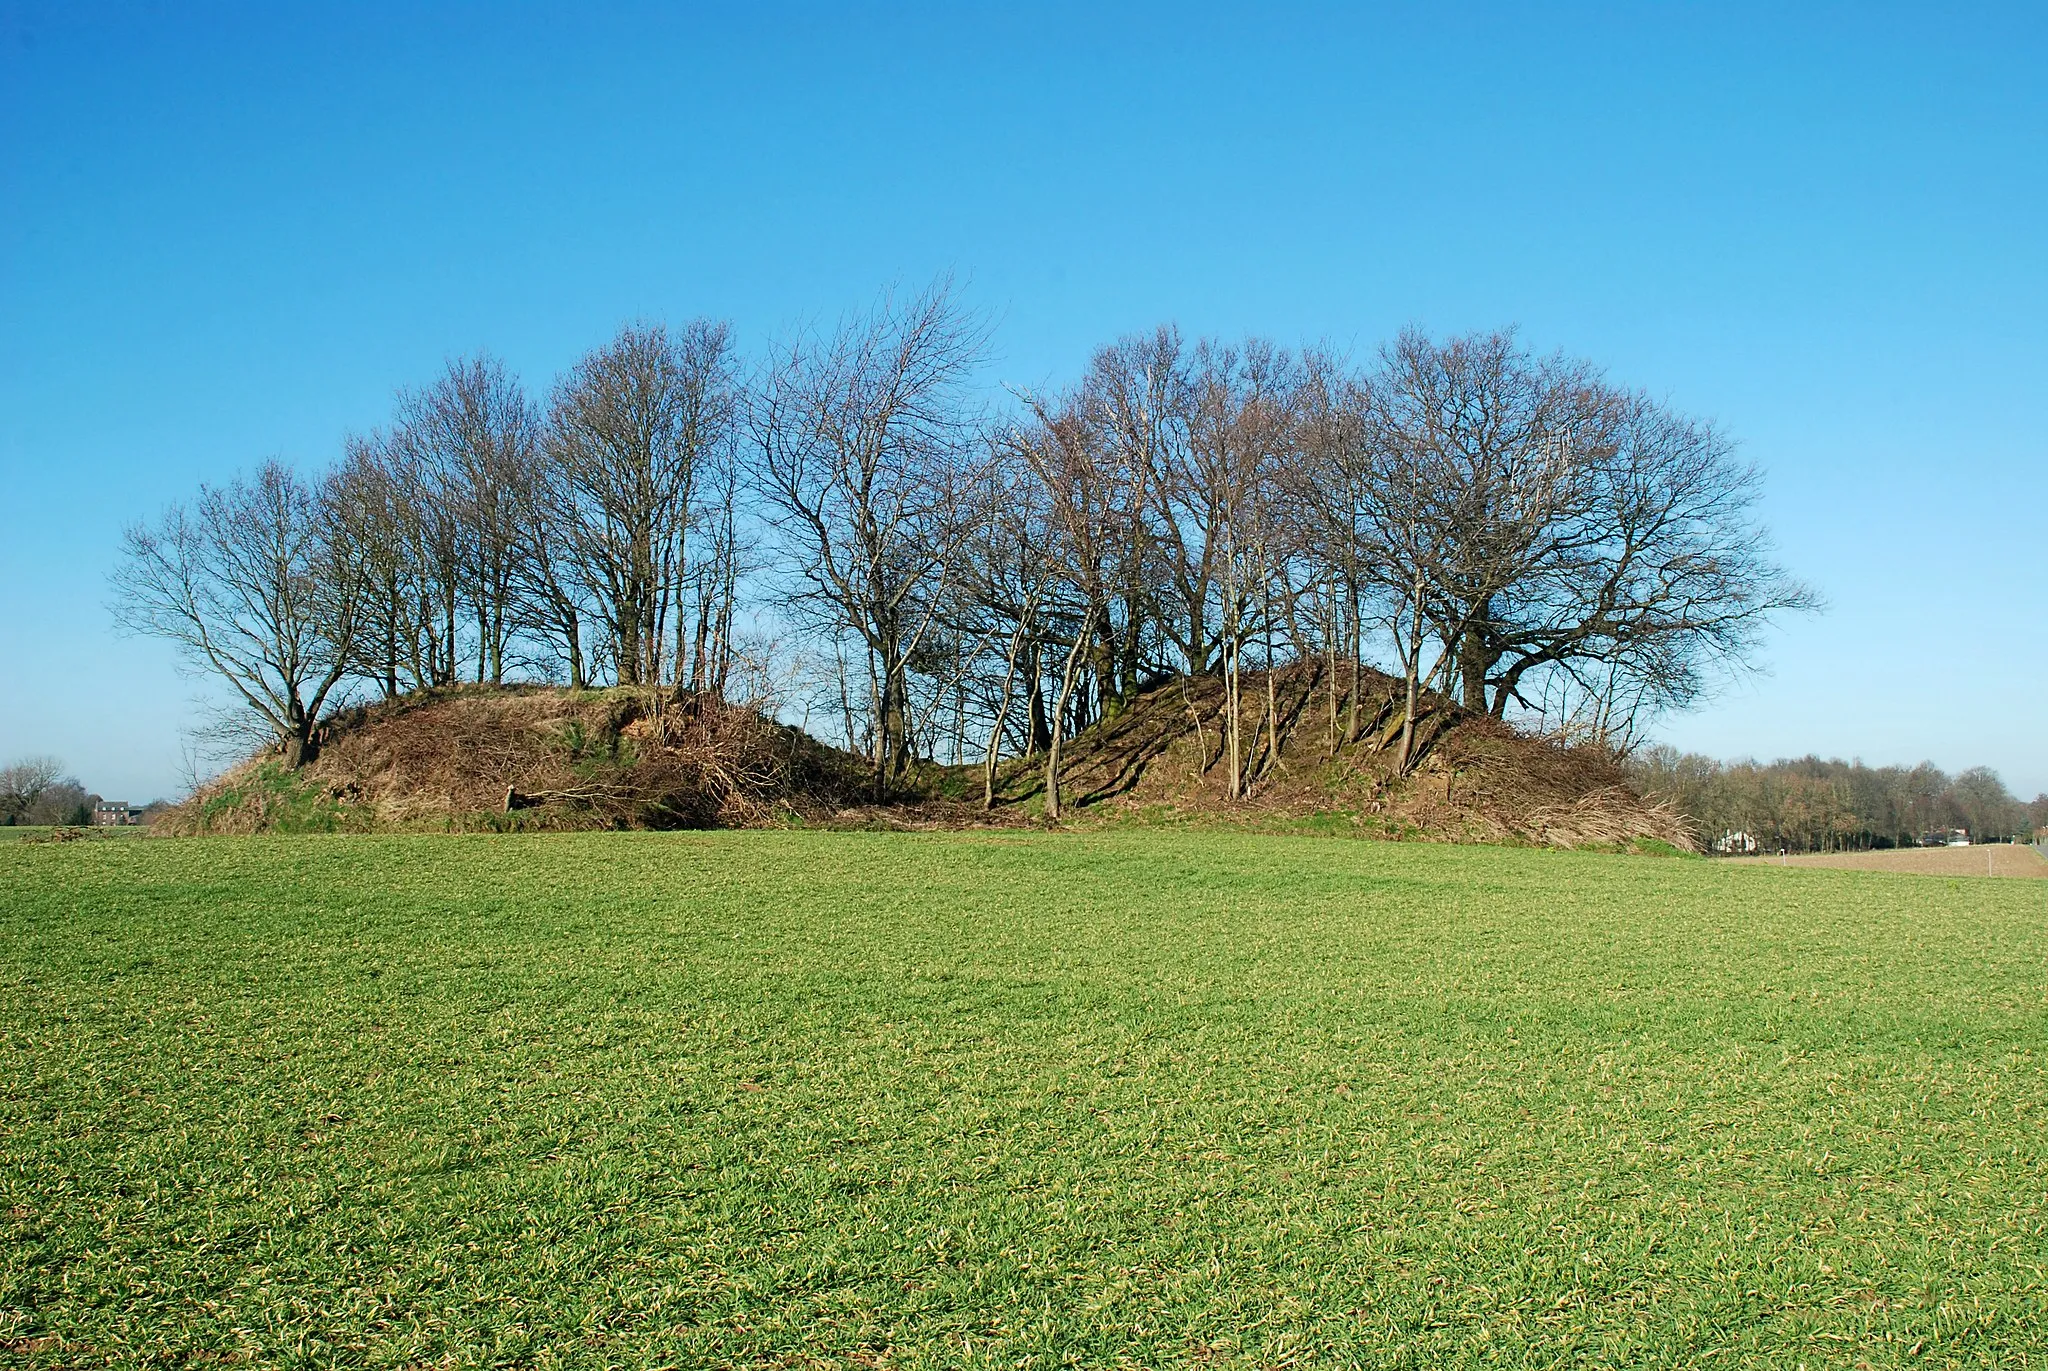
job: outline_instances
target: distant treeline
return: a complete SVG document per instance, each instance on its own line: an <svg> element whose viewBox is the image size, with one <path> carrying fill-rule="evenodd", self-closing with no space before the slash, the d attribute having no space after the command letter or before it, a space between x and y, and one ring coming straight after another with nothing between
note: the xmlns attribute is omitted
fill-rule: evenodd
<svg viewBox="0 0 2048 1371"><path fill-rule="evenodd" d="M1959 828L1977 842L2024 837L2048 825L2048 794L2025 803L2013 796L1995 772L1979 766L1952 776L1931 764L1879 767L1812 756L1761 763L1747 759L1728 763L1662 746L1641 751L1630 763L1634 782L1646 795L1672 803L1693 822L1709 848L1722 839L1746 835L1762 850L1833 851L1896 847L1943 839Z"/></svg>
<svg viewBox="0 0 2048 1371"><path fill-rule="evenodd" d="M0 767L0 827L85 825L93 822L93 809L103 798L87 789L75 776L67 774L62 762L52 757L23 757Z"/></svg>

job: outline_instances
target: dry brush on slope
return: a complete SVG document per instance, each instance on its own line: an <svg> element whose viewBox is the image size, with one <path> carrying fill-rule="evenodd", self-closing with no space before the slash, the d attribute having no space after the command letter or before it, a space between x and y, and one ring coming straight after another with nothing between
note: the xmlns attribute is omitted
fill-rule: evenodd
<svg viewBox="0 0 2048 1371"><path fill-rule="evenodd" d="M795 822L923 828L1042 822L1044 756L1007 763L989 811L965 798L979 787L969 768L921 768L887 805L871 802L866 762L750 710L689 693L469 687L356 707L332 721L315 761L296 774L258 757L204 787L159 822L164 833L391 829L544 829L744 827ZM1173 679L1139 695L1126 710L1070 739L1061 768L1071 819L1087 824L1158 820L1287 826L1313 820L1319 829L1367 836L1616 847L1652 840L1691 850L1694 839L1674 810L1638 798L1609 753L1535 737L1434 694L1423 700L1410 775L1397 765L1401 681L1369 670L1353 673L1311 663L1245 676L1240 694L1243 795L1233 799L1224 766L1226 682L1218 676Z"/></svg>
<svg viewBox="0 0 2048 1371"><path fill-rule="evenodd" d="M348 710L329 723L317 760L295 774L260 756L202 787L158 825L168 833L243 832L289 829L484 828L559 829L747 826L836 807L848 784L845 758L796 730L708 695L629 688L587 692L543 687L477 687L427 692Z"/></svg>
<svg viewBox="0 0 2048 1371"><path fill-rule="evenodd" d="M1162 810L1190 818L1231 819L1346 817L1366 835L1585 847L1655 841L1690 852L1697 844L1685 821L1670 806L1645 801L1630 788L1617 759L1604 749L1536 737L1435 694L1423 697L1410 775L1397 765L1403 681L1382 673L1310 662L1245 676L1240 696L1246 798L1229 797L1226 682L1220 677L1176 678L1141 694L1126 711L1072 740L1061 784L1086 812ZM1024 804L1042 790L1042 777L1027 763L1011 764L1002 796Z"/></svg>

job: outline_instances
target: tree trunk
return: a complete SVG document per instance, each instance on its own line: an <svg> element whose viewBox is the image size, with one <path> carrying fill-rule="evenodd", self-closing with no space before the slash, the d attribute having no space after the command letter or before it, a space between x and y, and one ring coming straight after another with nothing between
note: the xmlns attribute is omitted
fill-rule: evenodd
<svg viewBox="0 0 2048 1371"><path fill-rule="evenodd" d="M1419 690L1419 666L1423 626L1422 580L1418 572L1413 590L1411 629L1405 676L1405 703L1400 748L1396 765L1396 774L1405 776L1408 772L1413 746L1415 722Z"/></svg>
<svg viewBox="0 0 2048 1371"><path fill-rule="evenodd" d="M295 772L316 759L318 748L313 719L301 714L290 721L290 729L282 740L283 762L287 770Z"/></svg>
<svg viewBox="0 0 2048 1371"><path fill-rule="evenodd" d="M1458 647L1458 666L1462 691L1462 705L1475 713L1488 712L1488 674L1499 657L1489 649L1482 624L1470 621L1461 632ZM1479 606L1473 618L1482 620L1490 616L1490 602Z"/></svg>
<svg viewBox="0 0 2048 1371"><path fill-rule="evenodd" d="M1066 709L1075 683L1081 653L1091 631L1093 614L1092 608L1066 658L1062 675L1061 689L1053 714L1053 726L1048 748L1045 784L1047 819L1057 821L1062 817L1059 785L1061 757Z"/></svg>
<svg viewBox="0 0 2048 1371"><path fill-rule="evenodd" d="M1013 698L1019 658L1028 627L1026 622L1021 621L1012 638L1006 661L1006 674L997 715L991 729L984 764L984 811L992 811L995 801L995 778L1002 740Z"/></svg>
<svg viewBox="0 0 2048 1371"><path fill-rule="evenodd" d="M580 690L587 687L587 678L580 640L580 626L578 618L573 612L566 616L563 624L570 663L572 689Z"/></svg>
<svg viewBox="0 0 2048 1371"><path fill-rule="evenodd" d="M1225 704L1224 729L1230 765L1227 778L1229 797L1234 800L1243 797L1240 739L1241 728L1240 695L1241 652L1233 637L1228 637L1223 645Z"/></svg>
<svg viewBox="0 0 2048 1371"><path fill-rule="evenodd" d="M1037 755L1049 747L1051 735L1044 689L1042 651L1039 645L1033 644L1027 659L1027 676L1031 684L1028 699L1028 737L1025 751L1027 756Z"/></svg>
<svg viewBox="0 0 2048 1371"><path fill-rule="evenodd" d="M1350 615L1349 636L1349 652L1351 668L1351 683L1344 737L1347 744L1357 741L1359 734L1360 697L1362 686L1362 613L1357 588L1355 583L1348 586Z"/></svg>

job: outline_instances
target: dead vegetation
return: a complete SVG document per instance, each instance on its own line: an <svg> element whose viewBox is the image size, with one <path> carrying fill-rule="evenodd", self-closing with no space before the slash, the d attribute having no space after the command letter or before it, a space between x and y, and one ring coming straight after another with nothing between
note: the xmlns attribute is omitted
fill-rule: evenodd
<svg viewBox="0 0 2048 1371"><path fill-rule="evenodd" d="M171 833L443 828L536 829L739 827L791 822L920 829L1042 822L1044 759L1018 758L1002 767L994 810L968 800L979 787L973 768L914 767L891 804L871 803L865 762L751 710L707 696L626 688L590 692L541 687L460 687L352 709L330 722L316 760L295 774L259 758L209 784L158 822ZM1533 843L1575 848L1657 842L1692 851L1693 839L1676 812L1635 796L1610 754L1538 738L1430 695L1418 719L1411 773L1399 775L1400 681L1367 669L1354 680L1349 668L1307 662L1244 682L1241 763L1246 795L1229 796L1224 682L1218 677L1172 679L1139 696L1128 709L1068 740L1062 775L1072 818L1086 823L1177 819L1315 828L1378 837Z"/></svg>
<svg viewBox="0 0 2048 1371"><path fill-rule="evenodd" d="M1265 674L1247 675L1241 691L1246 798L1229 798L1224 681L1219 677L1174 679L1141 695L1123 713L1071 740L1062 779L1075 804L1098 813L1159 811L1191 817L1311 819L1373 836L1525 842L1564 847L1622 846L1649 841L1692 852L1696 842L1682 818L1670 807L1646 802L1629 788L1617 759L1601 749L1534 737L1435 695L1426 695L1417 721L1412 771L1401 777L1396 762L1403 719L1400 680L1366 668L1354 676L1350 666L1308 662ZM1001 794L1010 803L1028 805L1043 781L1029 763L1011 763Z"/></svg>
<svg viewBox="0 0 2048 1371"><path fill-rule="evenodd" d="M755 711L704 695L630 688L590 691L514 686L436 690L347 710L328 723L317 758L298 773L279 773L274 762L259 757L203 787L158 823L172 833L257 831L266 829L475 828L560 829L749 826L832 810L850 789L844 756Z"/></svg>
<svg viewBox="0 0 2048 1371"><path fill-rule="evenodd" d="M1788 866L1940 876L2009 877L2048 879L2048 859L2031 845L1994 843L1952 847L1904 848L1868 851L1802 854L1730 858L1730 864Z"/></svg>

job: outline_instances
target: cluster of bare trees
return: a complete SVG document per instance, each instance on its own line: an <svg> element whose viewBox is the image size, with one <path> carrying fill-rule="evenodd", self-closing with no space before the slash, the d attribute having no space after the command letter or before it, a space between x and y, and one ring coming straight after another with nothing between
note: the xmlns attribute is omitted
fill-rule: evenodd
<svg viewBox="0 0 2048 1371"><path fill-rule="evenodd" d="M115 614L128 628L169 638L230 686L276 737L288 764L298 766L316 745L320 720L339 698L366 690L389 697L469 680L546 679L638 685L680 681L722 692L729 671L740 553L735 441L741 396L726 328L698 322L679 332L630 326L563 376L541 408L495 358L458 359L431 386L402 392L389 428L347 441L343 460L316 481L274 461L128 532Z"/></svg>
<svg viewBox="0 0 2048 1371"><path fill-rule="evenodd" d="M1727 763L1661 746L1643 749L1629 761L1633 780L1645 794L1670 801L1691 819L1709 845L1736 852L1755 850L1826 851L1865 850L1946 841L1954 830L1966 831L1974 841L2001 841L2048 829L2048 794L2024 803L2014 797L1994 771L1979 766L1951 776L1933 765L1869 767L1862 763L1808 757L1764 763L1745 761Z"/></svg>
<svg viewBox="0 0 2048 1371"><path fill-rule="evenodd" d="M91 808L96 800L77 779L66 774L63 764L57 759L45 756L25 757L0 768L0 826L31 825L81 825L91 822Z"/></svg>
<svg viewBox="0 0 2048 1371"><path fill-rule="evenodd" d="M754 365L741 364L724 324L628 328L558 378L543 405L490 357L461 359L429 387L402 393L389 428L349 442L344 459L317 481L274 464L131 531L118 613L131 628L168 636L233 685L295 764L315 746L321 715L341 696L520 678L729 693L742 630L774 623L792 635L783 692L829 714L886 795L920 759L983 763L991 780L1002 756L1043 755L1055 815L1062 741L1171 675L1221 673L1227 686L1220 754L1234 795L1254 788L1277 754L1268 666L1305 660L1326 684L1331 747L1358 733L1361 664L1385 656L1404 678L1408 729L1426 692L1625 743L1657 711L1685 704L1752 651L1763 622L1812 598L1770 561L1751 515L1757 479L1716 428L1608 381L1588 363L1531 354L1510 332L1439 340L1409 331L1357 366L1327 350L1186 339L1169 327L1103 347L1067 390L992 396L978 388L987 330L943 285L792 338Z"/></svg>

